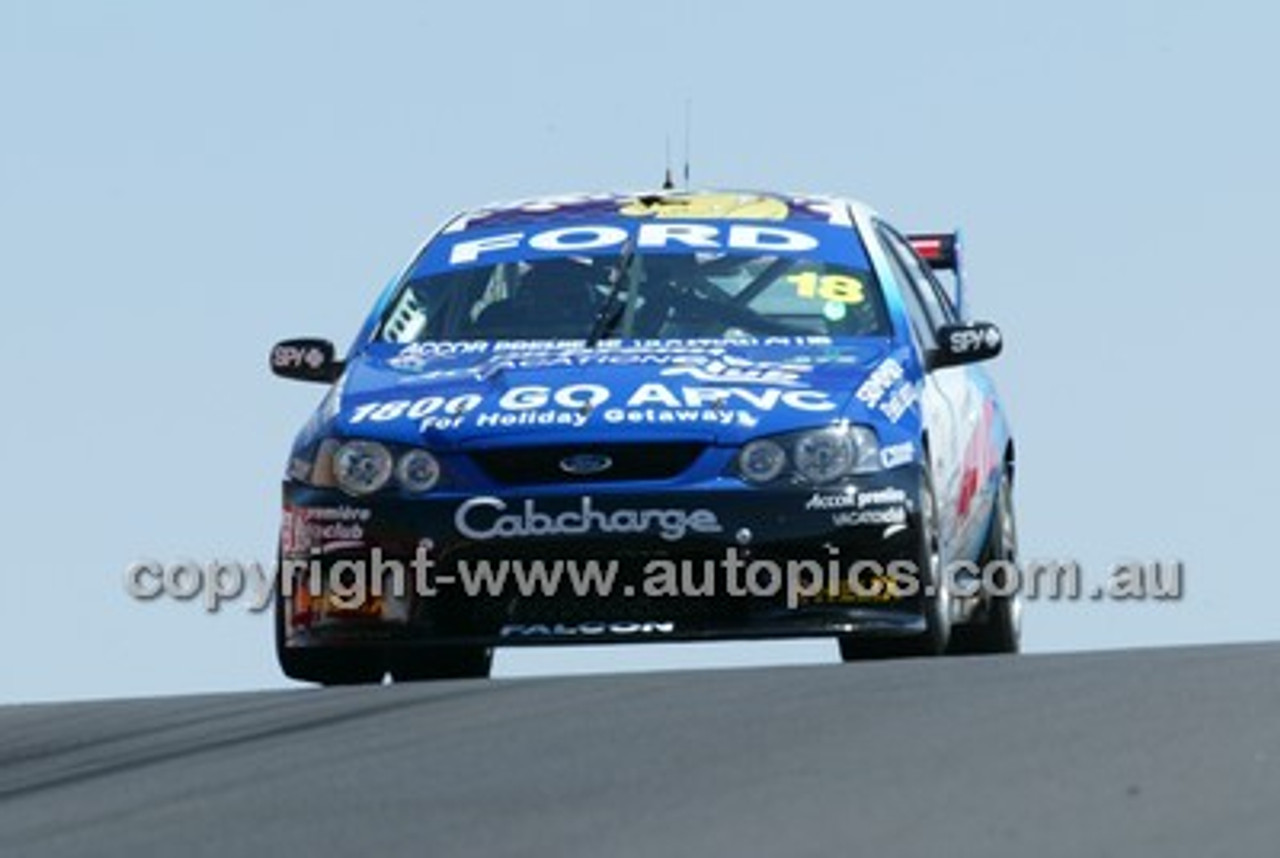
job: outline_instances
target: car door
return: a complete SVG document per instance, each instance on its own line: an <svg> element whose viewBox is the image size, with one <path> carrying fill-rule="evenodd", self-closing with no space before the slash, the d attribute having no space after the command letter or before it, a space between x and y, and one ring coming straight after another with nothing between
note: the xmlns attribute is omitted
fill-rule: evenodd
<svg viewBox="0 0 1280 858"><path fill-rule="evenodd" d="M948 544L950 557L974 557L978 538L976 492L983 482L974 449L985 449L982 428L984 417L984 397L973 382L968 366L926 369L921 398L922 414L930 442L930 455L943 539ZM888 224L878 220L875 229L896 276L902 283L903 298L924 355L928 355L937 346L937 332L941 326L959 321L957 313L930 270L901 235Z"/></svg>

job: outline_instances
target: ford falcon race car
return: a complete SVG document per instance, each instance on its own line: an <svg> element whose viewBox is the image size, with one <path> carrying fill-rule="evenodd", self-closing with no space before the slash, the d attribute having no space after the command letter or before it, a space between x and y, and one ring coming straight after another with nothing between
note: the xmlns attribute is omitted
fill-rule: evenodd
<svg viewBox="0 0 1280 858"><path fill-rule="evenodd" d="M996 391L980 364L1002 350L997 327L966 319L959 241L954 233L905 236L864 204L832 198L667 191L542 199L469 211L445 223L382 294L344 356L322 338L277 343L269 359L276 375L327 384L327 393L294 442L285 476L275 628L278 659L288 677L329 684L486 676L498 646L834 636L845 660L959 652L1015 652L1020 638L1020 604L1008 581L1017 550L1013 508L1014 444Z"/></svg>

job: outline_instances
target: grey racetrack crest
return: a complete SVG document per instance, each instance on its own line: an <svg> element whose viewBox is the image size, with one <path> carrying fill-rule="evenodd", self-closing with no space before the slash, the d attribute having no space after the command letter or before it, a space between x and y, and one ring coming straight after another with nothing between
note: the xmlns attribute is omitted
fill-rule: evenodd
<svg viewBox="0 0 1280 858"><path fill-rule="evenodd" d="M0 708L0 856L224 855L783 855L1188 856L1275 856L1280 837L1280 645L1249 645L1062 655L410 685Z"/></svg>

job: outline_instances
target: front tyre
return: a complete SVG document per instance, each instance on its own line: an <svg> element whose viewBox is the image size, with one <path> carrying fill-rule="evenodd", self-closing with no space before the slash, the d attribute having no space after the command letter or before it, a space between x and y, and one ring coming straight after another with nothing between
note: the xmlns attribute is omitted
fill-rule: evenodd
<svg viewBox="0 0 1280 858"><path fill-rule="evenodd" d="M951 633L949 593L944 585L941 540L939 533L936 501L930 471L926 467L922 469L919 494L920 522L915 562L919 571L920 598L926 626L924 633L905 637L872 637L844 636L839 639L841 657L844 662L919 656L936 656L946 651Z"/></svg>
<svg viewBox="0 0 1280 858"><path fill-rule="evenodd" d="M1011 585L1016 585L1018 546L1010 474L1006 471L1002 475L993 506L993 516L980 561L981 568L994 570L984 601L971 621L955 629L950 649L952 654L1010 654L1019 652L1021 631L1021 598ZM1016 580L1007 580L1012 575Z"/></svg>

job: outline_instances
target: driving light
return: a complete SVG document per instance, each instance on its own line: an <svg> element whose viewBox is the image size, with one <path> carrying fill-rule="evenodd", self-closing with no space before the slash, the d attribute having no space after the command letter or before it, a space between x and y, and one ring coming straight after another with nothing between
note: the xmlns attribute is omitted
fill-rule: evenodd
<svg viewBox="0 0 1280 858"><path fill-rule="evenodd" d="M741 475L747 482L760 483L767 483L777 478L785 469L787 461L786 452L778 443L768 439L753 441L747 444L740 453L738 462Z"/></svg>
<svg viewBox="0 0 1280 858"><path fill-rule="evenodd" d="M372 494L385 486L391 477L394 465L390 451L383 445L373 441L353 440L341 444L335 452L333 460L334 470L339 487L349 494L357 496Z"/></svg>
<svg viewBox="0 0 1280 858"><path fill-rule="evenodd" d="M434 488L439 481L441 473L438 461L429 451L418 449L412 449L402 455L397 463L395 471L397 479L405 490L415 493L425 493Z"/></svg>

